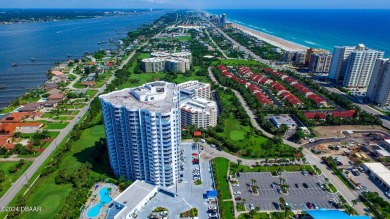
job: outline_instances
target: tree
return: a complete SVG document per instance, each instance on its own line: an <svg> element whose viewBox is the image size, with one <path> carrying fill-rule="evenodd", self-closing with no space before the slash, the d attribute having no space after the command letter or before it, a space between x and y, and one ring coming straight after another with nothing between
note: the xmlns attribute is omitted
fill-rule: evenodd
<svg viewBox="0 0 390 219"><path fill-rule="evenodd" d="M238 158L237 163L239 167L242 163L242 160L240 159L239 160Z"/></svg>
<svg viewBox="0 0 390 219"><path fill-rule="evenodd" d="M254 217L256 213L257 212L253 209L249 211L249 214L251 218L255 218Z"/></svg>
<svg viewBox="0 0 390 219"><path fill-rule="evenodd" d="M358 203L358 199L353 199L352 202L353 206L354 206Z"/></svg>

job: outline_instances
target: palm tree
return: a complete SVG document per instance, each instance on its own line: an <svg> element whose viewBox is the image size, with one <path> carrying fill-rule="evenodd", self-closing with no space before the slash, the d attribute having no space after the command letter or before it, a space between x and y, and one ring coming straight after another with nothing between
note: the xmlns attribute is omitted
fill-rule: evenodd
<svg viewBox="0 0 390 219"><path fill-rule="evenodd" d="M255 179L251 179L252 186L254 186L256 182L256 180Z"/></svg>
<svg viewBox="0 0 390 219"><path fill-rule="evenodd" d="M240 159L239 160L238 158L237 163L239 167L242 163L242 160Z"/></svg>
<svg viewBox="0 0 390 219"><path fill-rule="evenodd" d="M358 203L358 199L356 199L352 200L353 207L354 206Z"/></svg>
<svg viewBox="0 0 390 219"><path fill-rule="evenodd" d="M251 218L255 218L254 217L256 213L257 212L253 209L251 210L250 210L249 214Z"/></svg>

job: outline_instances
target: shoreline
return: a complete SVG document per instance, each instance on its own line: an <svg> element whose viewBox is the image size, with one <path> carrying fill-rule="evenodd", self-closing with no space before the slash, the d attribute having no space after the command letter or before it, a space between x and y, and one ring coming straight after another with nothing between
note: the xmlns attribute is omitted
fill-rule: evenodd
<svg viewBox="0 0 390 219"><path fill-rule="evenodd" d="M305 51L310 48L300 44L292 42L276 36L256 30L252 28L241 25L234 22L228 21L232 23L232 27L236 28L250 35L270 44L280 48L283 50L288 51Z"/></svg>

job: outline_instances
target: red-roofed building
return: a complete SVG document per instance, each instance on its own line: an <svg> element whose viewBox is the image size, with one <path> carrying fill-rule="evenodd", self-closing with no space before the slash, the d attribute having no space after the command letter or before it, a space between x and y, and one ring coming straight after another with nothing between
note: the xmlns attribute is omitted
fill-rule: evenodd
<svg viewBox="0 0 390 219"><path fill-rule="evenodd" d="M298 91L299 91L306 96L312 94L311 90L304 86L304 85L298 83L293 85Z"/></svg>
<svg viewBox="0 0 390 219"><path fill-rule="evenodd" d="M317 119L324 120L326 118L326 114L321 112L305 112L304 115L307 119Z"/></svg>
<svg viewBox="0 0 390 219"><path fill-rule="evenodd" d="M202 132L198 131L194 131L193 136L194 137L201 137L202 136Z"/></svg>
<svg viewBox="0 0 390 219"><path fill-rule="evenodd" d="M223 70L227 70L226 66L222 65L219 65L218 68L218 70L223 71Z"/></svg>
<svg viewBox="0 0 390 219"><path fill-rule="evenodd" d="M334 111L330 114L332 114L332 117L337 118L352 118L354 116L355 112L355 110L348 110L344 111Z"/></svg>
<svg viewBox="0 0 390 219"><path fill-rule="evenodd" d="M311 93L313 94L308 95L307 98L315 102L317 106L325 106L327 105L327 101L319 96L315 94Z"/></svg>
<svg viewBox="0 0 390 219"><path fill-rule="evenodd" d="M254 93L256 91L260 91L260 88L258 86L254 84L250 84L248 87L249 91L252 93Z"/></svg>
<svg viewBox="0 0 390 219"><path fill-rule="evenodd" d="M13 150L15 148L15 144L11 143L5 143L2 147L6 150Z"/></svg>
<svg viewBox="0 0 390 219"><path fill-rule="evenodd" d="M254 96L258 99L261 104L262 102L262 105L270 105L272 104L272 100L271 102L266 95L259 91L259 92L254 93Z"/></svg>
<svg viewBox="0 0 390 219"><path fill-rule="evenodd" d="M286 77L282 79L287 83L291 85L297 84L298 83L294 78L290 77Z"/></svg>

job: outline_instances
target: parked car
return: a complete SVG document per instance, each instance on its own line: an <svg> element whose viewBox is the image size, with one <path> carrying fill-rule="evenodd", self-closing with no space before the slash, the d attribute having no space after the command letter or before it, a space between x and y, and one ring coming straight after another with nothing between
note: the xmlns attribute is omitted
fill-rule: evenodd
<svg viewBox="0 0 390 219"><path fill-rule="evenodd" d="M306 204L309 209L313 209L314 208L312 204L309 202L306 203Z"/></svg>
<svg viewBox="0 0 390 219"><path fill-rule="evenodd" d="M275 202L273 202L271 203L275 206L276 210L279 210L280 208L279 204Z"/></svg>
<svg viewBox="0 0 390 219"><path fill-rule="evenodd" d="M273 182L271 185L272 188L275 188L276 186L275 182L274 184Z"/></svg>
<svg viewBox="0 0 390 219"><path fill-rule="evenodd" d="M217 207L215 206L210 206L208 207L209 211L211 209L217 209Z"/></svg>
<svg viewBox="0 0 390 219"><path fill-rule="evenodd" d="M299 184L295 183L295 187L298 188L299 188Z"/></svg>
<svg viewBox="0 0 390 219"><path fill-rule="evenodd" d="M240 191L236 191L232 194L237 195L241 195L241 192Z"/></svg>
<svg viewBox="0 0 390 219"><path fill-rule="evenodd" d="M390 192L385 192L385 194L389 199L390 197Z"/></svg>
<svg viewBox="0 0 390 219"><path fill-rule="evenodd" d="M303 187L305 188L309 188L309 186L305 183L303 183Z"/></svg>
<svg viewBox="0 0 390 219"><path fill-rule="evenodd" d="M235 197L235 200L241 200L241 197Z"/></svg>
<svg viewBox="0 0 390 219"><path fill-rule="evenodd" d="M319 209L318 205L316 203L312 203L312 205L315 209Z"/></svg>
<svg viewBox="0 0 390 219"><path fill-rule="evenodd" d="M280 195L282 192L280 188L277 188L277 191Z"/></svg>
<svg viewBox="0 0 390 219"><path fill-rule="evenodd" d="M216 213L212 213L207 215L210 217L217 217L219 215Z"/></svg>
<svg viewBox="0 0 390 219"><path fill-rule="evenodd" d="M302 171L302 174L305 176L308 174L304 171Z"/></svg>
<svg viewBox="0 0 390 219"><path fill-rule="evenodd" d="M210 209L209 208L208 213L217 213L218 212L217 209Z"/></svg>
<svg viewBox="0 0 390 219"><path fill-rule="evenodd" d="M340 208L338 204L336 202L332 201L330 201L333 207L337 209L339 209Z"/></svg>
<svg viewBox="0 0 390 219"><path fill-rule="evenodd" d="M251 202L249 205L250 210L254 210L254 206Z"/></svg>

